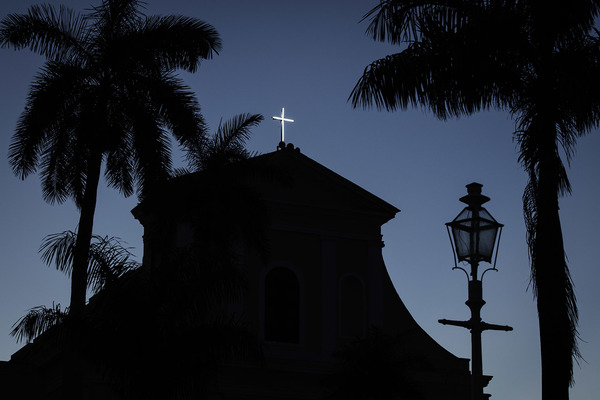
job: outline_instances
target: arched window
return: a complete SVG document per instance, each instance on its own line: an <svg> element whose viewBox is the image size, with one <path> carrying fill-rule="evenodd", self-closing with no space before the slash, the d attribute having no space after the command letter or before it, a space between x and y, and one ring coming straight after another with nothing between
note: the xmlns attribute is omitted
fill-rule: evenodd
<svg viewBox="0 0 600 400"><path fill-rule="evenodd" d="M292 343L299 343L300 296L299 283L297 278L292 270L285 268L279 267L271 270L265 277L265 339L269 341Z"/></svg>
<svg viewBox="0 0 600 400"><path fill-rule="evenodd" d="M365 322L365 310L363 285L359 278L349 275L342 279L340 287L340 335L348 337L362 337L364 334Z"/></svg>

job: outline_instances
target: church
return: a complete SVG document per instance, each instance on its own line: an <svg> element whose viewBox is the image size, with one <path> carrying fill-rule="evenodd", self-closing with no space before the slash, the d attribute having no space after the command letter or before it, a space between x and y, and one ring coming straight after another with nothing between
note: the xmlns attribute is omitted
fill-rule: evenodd
<svg viewBox="0 0 600 400"><path fill-rule="evenodd" d="M249 165L269 167L285 175L283 184L276 179L249 178L252 186L267 208L269 219L267 230L268 256L265 261L241 250L241 264L248 282L248 289L241 303L234 307L264 346L265 363L261 367L230 365L220 381L218 399L317 399L326 397L321 378L331 372L336 360L332 355L340 348L358 338L365 338L372 329L401 337L405 345L424 367L410 371L410 376L422 398L466 399L470 396L469 360L456 357L444 349L422 330L412 317L395 290L382 257L383 240L380 227L399 213L398 209L301 153L299 149L282 141L276 151L249 159ZM131 212L144 227L144 265L151 265L162 255L158 248L180 247L190 240L190 227L175 218L160 217L161 209L142 203ZM186 177L169 189L169 196L179 196L197 185L202 185L203 175ZM166 239L163 232L174 232Z"/></svg>
<svg viewBox="0 0 600 400"><path fill-rule="evenodd" d="M228 306L263 346L263 363L230 363L223 366L218 383L208 398L228 400L289 400L342 398L324 383L341 362L334 354L348 345L367 338L374 332L400 339L407 356L417 363L407 363L403 378L392 375L385 379L411 382L415 396L396 398L447 399L467 399L470 395L469 360L456 357L443 348L418 326L395 290L383 260L381 227L399 212L397 208L365 190L303 154L293 145L281 141L276 151L254 157L230 168L236 171L260 171L256 173L239 174L264 206L266 255L259 255L243 243L239 244L235 261L244 274L247 285L243 298ZM198 220L186 220L187 207L194 207L194 201L181 201L179 207L164 207L160 200L144 201L131 211L144 228L143 269L159 264L168 254L186 249ZM54 363L61 363L60 358L34 355L36 342L43 340L43 335L17 353L0 371L0 380L5 382L10 379L24 383L34 377L45 376L55 392L60 385ZM190 193L200 193L210 177L205 171L173 179L159 198L190 199ZM95 389L87 398L110 398ZM212 216L226 225L226 211ZM57 398L43 396L46 389L36 388L37 398ZM215 211L209 208L198 212L203 215Z"/></svg>

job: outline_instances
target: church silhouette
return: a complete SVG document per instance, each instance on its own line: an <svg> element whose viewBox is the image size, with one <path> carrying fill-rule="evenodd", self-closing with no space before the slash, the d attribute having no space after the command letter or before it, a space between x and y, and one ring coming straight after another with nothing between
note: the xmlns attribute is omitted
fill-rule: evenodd
<svg viewBox="0 0 600 400"><path fill-rule="evenodd" d="M468 360L455 357L438 344L420 328L404 305L394 288L383 260L381 226L394 217L398 209L303 154L291 144L281 142L277 151L252 158L249 164L269 167L279 176L262 178L260 172L247 178L266 205L270 219L267 238L269 254L265 261L250 253L243 253L241 262L248 282L248 290L241 303L234 306L246 323L264 344L265 362L262 366L229 366L229 374L224 374L219 388L226 398L254 398L291 399L320 398L324 395L321 379L329 372L337 360L331 355L343 345L365 336L372 327L403 338L405 347L411 350L411 357L420 360L421 367L409 372L420 392L426 398L465 399L470 392ZM156 218L157 207L145 209L143 204L132 211L144 227L144 265L153 264L156 253L151 249L164 246L165 239L161 232L179 232L171 238L174 246L187 242L185 225L168 218ZM201 187L202 173L195 184L193 175L180 184L186 191L191 187ZM168 221L179 226L162 226L156 221ZM168 195L180 192L174 188Z"/></svg>
<svg viewBox="0 0 600 400"><path fill-rule="evenodd" d="M240 240L235 255L222 253L222 257L233 257L245 280L244 295L224 306L262 345L263 353L259 361L228 361L219 368L218 384L210 388L207 398L251 400L266 399L279 400L340 398L340 388L327 383L332 374L339 374L340 359L335 354L374 332L394 338L405 353L399 356L407 360L402 377L391 375L384 379L410 382L416 396L394 398L463 399L470 397L469 360L456 357L443 348L418 326L394 288L382 257L383 240L380 227L399 213L398 209L303 154L291 144L281 143L276 151L258 156L215 172L219 177L213 181L212 172L205 171L175 178L153 198L147 198L131 211L144 228L143 268L157 267L171 254L184 252L194 240L195 224L209 224L208 219L227 224L227 211L217 212L204 204L194 211L190 211L204 194L202 188L215 182L230 182L234 175L264 207L264 248L261 252ZM24 398L54 398L61 379L57 372L62 359L51 357L36 342L47 340L43 334L33 343L20 350L0 370L1 381L8 386L37 386L20 392ZM95 384L89 387L87 398L114 398ZM231 209L232 218L243 218L243 210ZM232 196L246 196L233 190Z"/></svg>

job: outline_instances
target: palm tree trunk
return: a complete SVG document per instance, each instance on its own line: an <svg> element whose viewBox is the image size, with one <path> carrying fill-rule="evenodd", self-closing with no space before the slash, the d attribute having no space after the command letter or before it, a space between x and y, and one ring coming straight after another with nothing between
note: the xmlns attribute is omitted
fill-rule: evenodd
<svg viewBox="0 0 600 400"><path fill-rule="evenodd" d="M532 262L532 270L536 291L540 333L542 376L542 400L568 400L572 373L575 334L572 312L574 301L574 295L566 261L559 212L559 204L558 200L560 180L560 170L561 166L556 143L556 135L549 135L553 141L545 140L546 146L540 148L541 158L539 165L536 204L536 217L535 238Z"/></svg>
<svg viewBox="0 0 600 400"><path fill-rule="evenodd" d="M84 365L80 351L83 337L82 313L86 303L89 249L92 237L93 225L102 160L102 154L98 152L92 155L88 164L84 196L81 205L79 223L77 233L77 238L74 251L71 281L71 299L69 312L71 320L71 336L66 348L65 363L63 382L64 398L68 400L82 400L84 396L83 379L83 369Z"/></svg>
<svg viewBox="0 0 600 400"><path fill-rule="evenodd" d="M102 158L101 154L93 154L89 163L85 189L80 211L80 216L77 233L77 238L74 252L71 285L70 314L79 314L84 307L86 302L87 284L88 255L93 231L93 223L96 205Z"/></svg>

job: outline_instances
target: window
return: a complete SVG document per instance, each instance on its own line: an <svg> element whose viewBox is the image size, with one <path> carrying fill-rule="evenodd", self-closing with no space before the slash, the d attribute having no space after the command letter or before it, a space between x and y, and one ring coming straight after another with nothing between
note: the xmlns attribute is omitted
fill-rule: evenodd
<svg viewBox="0 0 600 400"><path fill-rule="evenodd" d="M299 328L300 300L299 282L294 272L286 268L279 267L271 270L265 277L265 339L269 341L292 343L299 343Z"/></svg>

